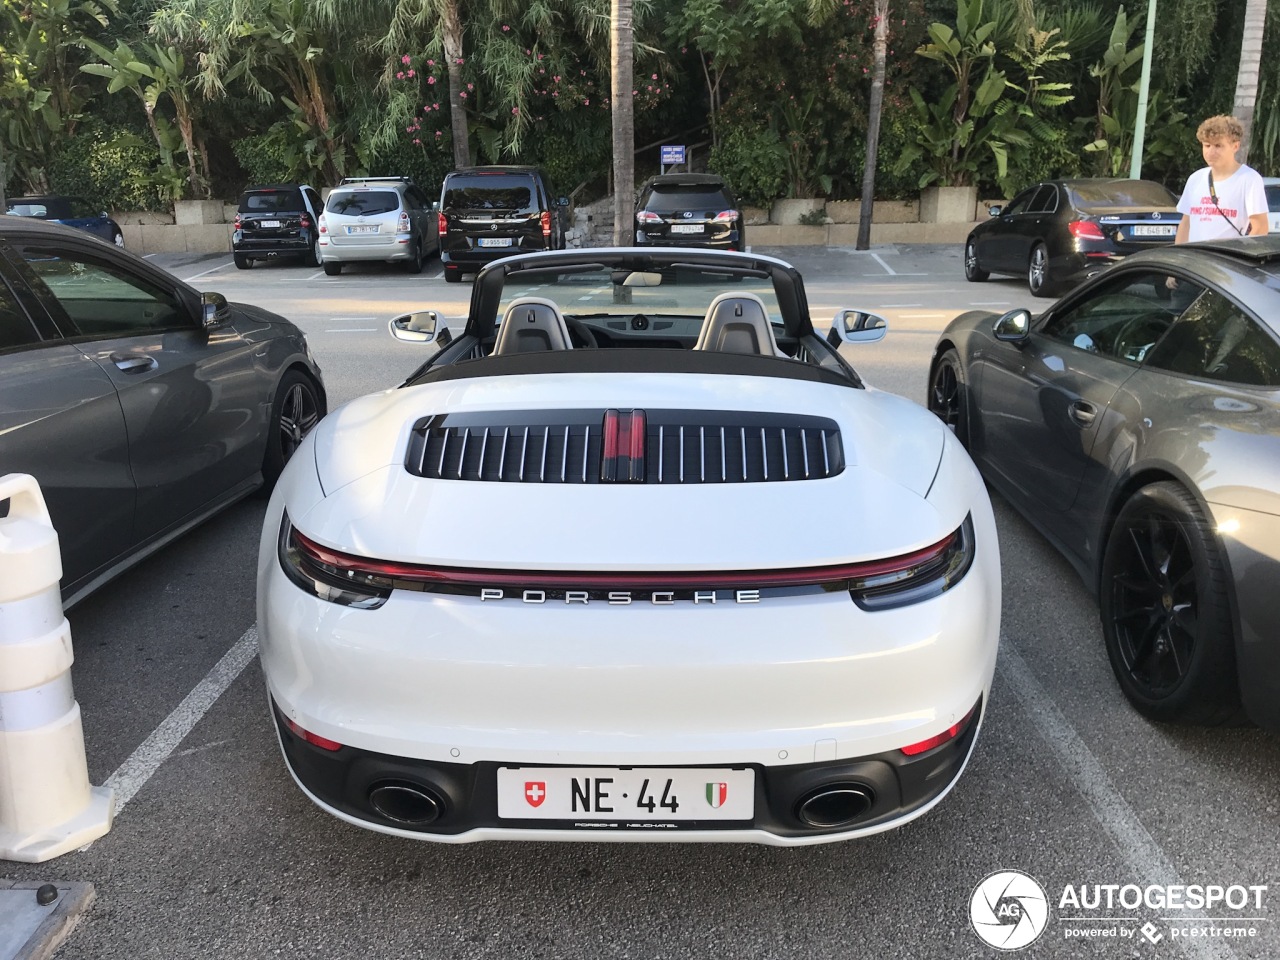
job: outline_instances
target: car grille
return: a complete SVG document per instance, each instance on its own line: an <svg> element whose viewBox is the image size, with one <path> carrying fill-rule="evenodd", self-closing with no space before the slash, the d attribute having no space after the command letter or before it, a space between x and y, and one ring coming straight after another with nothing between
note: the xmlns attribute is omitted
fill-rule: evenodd
<svg viewBox="0 0 1280 960"><path fill-rule="evenodd" d="M413 475L429 479L539 483L596 483L614 480L650 483L709 483L784 482L829 478L844 470L844 457L839 428L833 420L819 417L722 411L644 410L645 429L642 462L630 462L621 474L605 458L605 415L618 411L565 410L531 413L455 414L426 417L414 424L405 467Z"/></svg>

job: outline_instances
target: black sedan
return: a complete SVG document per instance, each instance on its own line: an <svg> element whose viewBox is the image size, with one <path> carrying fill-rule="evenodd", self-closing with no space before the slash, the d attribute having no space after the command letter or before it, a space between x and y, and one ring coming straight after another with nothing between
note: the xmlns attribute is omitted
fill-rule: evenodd
<svg viewBox="0 0 1280 960"><path fill-rule="evenodd" d="M44 195L11 198L6 201L6 214L57 223L83 230L117 246L124 247L124 237L121 228L106 212L77 197Z"/></svg>
<svg viewBox="0 0 1280 960"><path fill-rule="evenodd" d="M1067 557L1098 596L1106 648L1122 690L1140 712L1156 720L1214 724L1243 715L1273 730L1280 726L1280 525L1280 237L1181 245L1137 255L1080 287L1037 317L1018 309L1001 316L975 311L956 318L940 336L930 367L928 405L964 441L985 477Z"/></svg>
<svg viewBox="0 0 1280 960"><path fill-rule="evenodd" d="M977 226L967 237L965 251L965 277L972 282L986 281L991 273L1025 277L1032 295L1049 297L1082 280L1094 276L1129 254L1174 242L1180 218L1174 195L1158 182L1127 179L1076 179L1044 181L1021 192L1006 206L991 206L991 219Z"/></svg>
<svg viewBox="0 0 1280 960"><path fill-rule="evenodd" d="M131 254L108 247L73 229L15 218L0 218L0 474L28 473L39 481L62 546L64 602L69 606L118 573L254 489L273 482L304 435L326 412L326 398L319 371L300 330L283 318L251 306L228 303L220 294L199 292Z"/></svg>

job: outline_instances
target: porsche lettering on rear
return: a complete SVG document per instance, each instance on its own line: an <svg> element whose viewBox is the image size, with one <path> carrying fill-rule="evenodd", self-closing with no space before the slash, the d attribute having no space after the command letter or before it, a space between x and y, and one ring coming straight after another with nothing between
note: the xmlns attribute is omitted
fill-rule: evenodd
<svg viewBox="0 0 1280 960"><path fill-rule="evenodd" d="M761 591L757 589L719 590L618 591L528 589L508 592L498 588L481 588L480 599L484 601L511 599L533 604L557 603L586 605L595 602L617 605L628 605L634 603L648 603L658 605L666 605L682 602L713 604L720 602L745 603L758 603L762 601Z"/></svg>

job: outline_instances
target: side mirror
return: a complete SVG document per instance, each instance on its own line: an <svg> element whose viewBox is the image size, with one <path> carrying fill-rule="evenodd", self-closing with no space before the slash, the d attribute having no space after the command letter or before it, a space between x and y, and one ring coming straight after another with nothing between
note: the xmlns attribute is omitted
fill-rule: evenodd
<svg viewBox="0 0 1280 960"><path fill-rule="evenodd" d="M997 340L1008 342L1018 342L1026 339L1029 334L1031 323L1031 313L1024 308L1018 308L1007 312L997 319L993 326L993 334Z"/></svg>
<svg viewBox="0 0 1280 960"><path fill-rule="evenodd" d="M1003 211L1003 206L996 204L998 205L993 205L988 208L989 216L992 217L999 217Z"/></svg>
<svg viewBox="0 0 1280 960"><path fill-rule="evenodd" d="M833 325L827 339L830 344L838 348L843 343L866 343L879 341L886 335L888 327L887 320L877 314L851 309L838 311L833 320Z"/></svg>
<svg viewBox="0 0 1280 960"><path fill-rule="evenodd" d="M452 341L452 336L435 311L422 311L396 317L389 321L389 329L394 338L405 342L418 343L436 342L443 346Z"/></svg>
<svg viewBox="0 0 1280 960"><path fill-rule="evenodd" d="M202 312L201 321L204 329L209 330L222 326L230 320L230 309L225 296L216 292L203 292L201 296L201 308Z"/></svg>
<svg viewBox="0 0 1280 960"><path fill-rule="evenodd" d="M570 202L567 196L562 196L557 199L557 205L563 207L568 207Z"/></svg>

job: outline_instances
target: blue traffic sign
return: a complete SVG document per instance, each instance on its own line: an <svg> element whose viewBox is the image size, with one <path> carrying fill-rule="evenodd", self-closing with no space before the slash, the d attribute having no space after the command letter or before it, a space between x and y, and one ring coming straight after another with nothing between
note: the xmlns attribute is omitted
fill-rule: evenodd
<svg viewBox="0 0 1280 960"><path fill-rule="evenodd" d="M686 149L684 145L662 145L660 148L660 161L663 166L681 164L685 163L685 151Z"/></svg>

